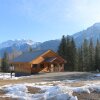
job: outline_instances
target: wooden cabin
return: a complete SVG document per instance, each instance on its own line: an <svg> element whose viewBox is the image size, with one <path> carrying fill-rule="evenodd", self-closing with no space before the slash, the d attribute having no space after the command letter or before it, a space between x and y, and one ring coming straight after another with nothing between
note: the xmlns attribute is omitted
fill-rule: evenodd
<svg viewBox="0 0 100 100"><path fill-rule="evenodd" d="M1 72L2 62L2 58L0 58L0 70Z"/></svg>
<svg viewBox="0 0 100 100"><path fill-rule="evenodd" d="M37 51L29 52L25 53L14 59L11 63L14 67L15 73L16 76L29 75L36 73L43 72L59 72L64 71L64 63L66 63L66 61L56 53L54 51L50 50L39 50Z"/></svg>

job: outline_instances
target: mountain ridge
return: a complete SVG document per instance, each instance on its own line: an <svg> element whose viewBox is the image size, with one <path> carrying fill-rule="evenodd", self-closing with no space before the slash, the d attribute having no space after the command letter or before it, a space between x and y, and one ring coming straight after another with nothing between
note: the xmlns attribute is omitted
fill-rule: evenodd
<svg viewBox="0 0 100 100"><path fill-rule="evenodd" d="M31 40L27 40L23 39L21 40L10 40L0 43L0 54L1 52L0 57L6 50L9 54L10 53L14 50L20 51L24 52L29 50L30 47L34 49L51 49L55 51L57 51L58 47L60 43L60 39L53 40L49 40L44 42L35 42ZM74 39L77 46L77 47L81 46L81 43L82 45L84 39L87 39L89 42L90 38L92 38L95 45L98 38L100 41L100 23L96 23L86 29L82 31L76 33L72 35L71 35Z"/></svg>
<svg viewBox="0 0 100 100"><path fill-rule="evenodd" d="M72 35L75 41L77 46L79 46L83 43L84 39L87 39L89 41L91 37L95 45L98 38L100 41L100 23L96 23L94 24L86 29L82 31L76 33Z"/></svg>

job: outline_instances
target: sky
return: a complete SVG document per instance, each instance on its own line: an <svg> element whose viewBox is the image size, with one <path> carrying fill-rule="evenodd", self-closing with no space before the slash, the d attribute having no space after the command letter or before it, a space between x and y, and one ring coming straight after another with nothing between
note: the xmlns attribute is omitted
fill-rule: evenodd
<svg viewBox="0 0 100 100"><path fill-rule="evenodd" d="M30 39L36 42L43 42L48 40L59 39L63 36L61 35L71 35L77 32L81 31L94 24L95 23L100 22L100 0L0 0L0 42L6 41L6 40L25 39Z"/></svg>

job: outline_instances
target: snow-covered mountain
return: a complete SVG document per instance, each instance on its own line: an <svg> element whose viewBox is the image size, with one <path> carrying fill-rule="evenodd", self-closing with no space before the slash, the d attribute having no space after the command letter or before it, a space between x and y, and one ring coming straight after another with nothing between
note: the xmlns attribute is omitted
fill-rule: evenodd
<svg viewBox="0 0 100 100"><path fill-rule="evenodd" d="M91 37L94 43L95 44L98 38L99 41L100 39L100 23L95 23L94 25L90 27L85 30L78 32L71 36L75 37L74 38L77 45L78 46L80 46L82 43L84 39L90 40Z"/></svg>
<svg viewBox="0 0 100 100"><path fill-rule="evenodd" d="M51 49L55 51L57 51L58 47L60 43L60 40L59 39L55 40L51 40L43 42L44 43L38 42L34 42L31 40L27 40L21 39L23 40L9 40L5 42L1 43L0 44L0 57L2 57L2 56L5 51L9 53L10 53L14 50L18 51L18 52L22 51L20 52L24 51L22 52L28 51L31 46L33 49ZM78 32L72 35L72 38L73 36L76 43L78 47L79 46L80 46L85 38L88 40L90 40L90 38L92 38L95 44L98 38L100 41L100 23L97 23L95 24L94 25L90 27L85 30Z"/></svg>
<svg viewBox="0 0 100 100"><path fill-rule="evenodd" d="M5 51L9 53L12 53L13 51L20 52L25 52L29 50L30 48L30 47L34 49L51 49L55 51L56 51L59 45L60 41L61 40L53 40L42 42L44 43L38 42L34 42L31 40L25 40L21 39L23 40L9 40L5 42L0 43L0 57L3 57L3 55Z"/></svg>
<svg viewBox="0 0 100 100"><path fill-rule="evenodd" d="M41 43L39 42L34 42L31 40L27 40L21 39L23 40L10 40L0 43L0 49L13 46L19 47L23 45L29 45L35 47Z"/></svg>
<svg viewBox="0 0 100 100"><path fill-rule="evenodd" d="M4 52L10 53L9 54L13 52L13 51L20 52L24 52L28 51L30 47L35 48L36 48L42 43L38 42L34 42L31 40L27 40L21 39L23 40L10 40L0 43L0 56L2 59Z"/></svg>
<svg viewBox="0 0 100 100"><path fill-rule="evenodd" d="M55 51L57 51L58 47L60 43L60 40L58 39L54 40L52 40L46 41L40 44L40 49L51 49Z"/></svg>

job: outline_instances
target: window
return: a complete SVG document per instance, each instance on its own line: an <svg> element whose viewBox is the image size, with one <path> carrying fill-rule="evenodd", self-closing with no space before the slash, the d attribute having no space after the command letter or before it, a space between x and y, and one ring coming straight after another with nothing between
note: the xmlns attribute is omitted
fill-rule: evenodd
<svg viewBox="0 0 100 100"><path fill-rule="evenodd" d="M40 64L40 67L43 68L44 68L44 64Z"/></svg>
<svg viewBox="0 0 100 100"><path fill-rule="evenodd" d="M37 68L38 65L37 64L33 64L32 67L33 68Z"/></svg>

